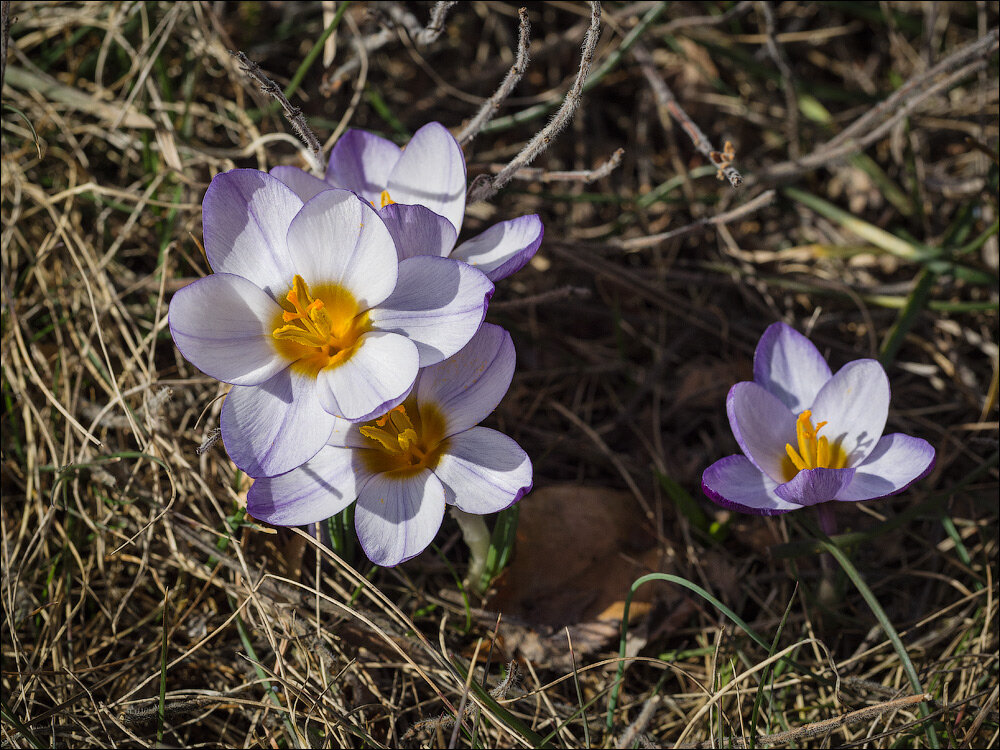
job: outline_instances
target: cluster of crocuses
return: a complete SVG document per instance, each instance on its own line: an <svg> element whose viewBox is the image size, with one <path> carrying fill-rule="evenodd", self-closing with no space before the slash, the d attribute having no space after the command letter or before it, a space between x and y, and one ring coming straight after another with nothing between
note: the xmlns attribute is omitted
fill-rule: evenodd
<svg viewBox="0 0 1000 750"><path fill-rule="evenodd" d="M293 167L277 167L269 172L240 168L215 176L203 200L204 249L214 273L178 291L169 305L169 323L173 339L184 356L204 373L232 385L221 410L222 439L233 462L255 480L247 498L249 514L278 525L304 525L325 520L356 501L355 524L361 546L372 562L389 567L417 555L432 542L449 503L468 513L483 514L508 508L532 488L532 469L528 456L510 437L477 425L495 409L511 383L516 358L511 338L502 328L483 322L495 283L526 265L541 243L543 227L536 214L502 222L455 247L465 213L466 171L461 147L443 126L432 122L419 130L404 149L365 131L348 131L335 145L323 180Z"/></svg>

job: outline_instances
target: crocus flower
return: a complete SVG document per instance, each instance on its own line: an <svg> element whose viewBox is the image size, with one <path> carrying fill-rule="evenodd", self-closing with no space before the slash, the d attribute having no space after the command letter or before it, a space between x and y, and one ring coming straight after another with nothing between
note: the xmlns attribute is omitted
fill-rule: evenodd
<svg viewBox="0 0 1000 750"><path fill-rule="evenodd" d="M743 454L722 458L704 472L701 485L706 495L719 505L742 512L774 515L830 501L864 501L896 494L930 473L936 452L925 440L898 433L883 435L890 397L888 378L882 366L872 358L849 362L834 375L816 347L804 336L782 322L769 326L759 341L754 358L754 381L735 384L727 396L727 412L732 429Z"/></svg>
<svg viewBox="0 0 1000 750"><path fill-rule="evenodd" d="M369 419L400 404L411 389L419 367L435 364L462 349L482 323L494 285L480 272L454 260L418 256L399 263L391 235L376 211L350 191L328 189L304 203L288 186L263 171L238 169L215 176L203 200L205 252L214 273L176 292L168 310L172 337L184 356L206 374L233 385L222 407L221 428L226 448L236 465L253 477L284 473L314 456L326 442L338 417L353 421Z"/></svg>
<svg viewBox="0 0 1000 750"><path fill-rule="evenodd" d="M447 503L470 514L486 514L510 507L532 488L532 465L527 455L511 438L491 429L477 426L497 405L510 385L515 362L514 348L508 333L498 326L486 324L457 355L421 371L411 395L400 405L363 425L339 420L328 444L303 466L280 476L256 480L248 493L247 510L253 517L275 525L303 525L318 522L340 512L356 500L355 523L359 541L369 559L381 566L393 566L422 552L432 540L440 526Z"/></svg>
<svg viewBox="0 0 1000 750"><path fill-rule="evenodd" d="M346 131L333 147L324 179L319 179L294 166L277 166L270 173L289 185L304 200L331 186L352 190L379 210L393 233L410 232L410 237L429 241L398 244L400 260L418 254L449 256L479 268L494 282L508 276L523 267L537 251L543 237L543 227L538 215L527 215L497 224L455 247L464 217L466 201L466 170L464 156L458 142L441 124L432 122L419 129L404 149L385 139L365 131L353 129ZM419 236L410 231L415 223L428 228Z"/></svg>

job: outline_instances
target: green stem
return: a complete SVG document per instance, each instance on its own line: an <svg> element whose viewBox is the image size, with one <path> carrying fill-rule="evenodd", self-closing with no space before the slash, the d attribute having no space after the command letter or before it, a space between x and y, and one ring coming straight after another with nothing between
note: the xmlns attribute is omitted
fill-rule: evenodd
<svg viewBox="0 0 1000 750"><path fill-rule="evenodd" d="M451 512L458 523L470 552L469 566L465 580L465 585L480 594L483 593L481 582L486 569L488 553L490 546L491 535L483 517L479 515L467 513L452 505Z"/></svg>

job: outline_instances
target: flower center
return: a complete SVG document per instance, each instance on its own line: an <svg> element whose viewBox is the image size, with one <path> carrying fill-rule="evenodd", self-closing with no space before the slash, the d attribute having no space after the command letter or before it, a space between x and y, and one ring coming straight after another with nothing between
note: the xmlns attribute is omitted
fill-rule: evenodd
<svg viewBox="0 0 1000 750"><path fill-rule="evenodd" d="M403 404L396 407L384 415L359 427L360 434L374 442L373 449L362 452L369 469L375 473L396 472L415 473L426 468L435 468L446 446L444 435L444 421L437 411L426 407L420 412L412 397Z"/></svg>
<svg viewBox="0 0 1000 750"><path fill-rule="evenodd" d="M796 422L797 442L797 450L790 442L785 445L786 457L783 465L786 482L792 479L799 471L818 468L846 468L847 457L839 443L830 444L827 437L818 434L827 422L821 422L813 426L811 410L805 410L798 417Z"/></svg>
<svg viewBox="0 0 1000 750"><path fill-rule="evenodd" d="M272 335L278 352L293 362L293 366L314 376L324 368L341 364L349 358L356 349L360 336L368 330L368 318L349 291L337 284L317 285L312 292L301 276L295 275L292 287L286 295L282 311L275 319Z"/></svg>
<svg viewBox="0 0 1000 750"><path fill-rule="evenodd" d="M380 208L386 207L387 205L391 205L396 203L390 196L388 190L382 190L380 196L381 205Z"/></svg>

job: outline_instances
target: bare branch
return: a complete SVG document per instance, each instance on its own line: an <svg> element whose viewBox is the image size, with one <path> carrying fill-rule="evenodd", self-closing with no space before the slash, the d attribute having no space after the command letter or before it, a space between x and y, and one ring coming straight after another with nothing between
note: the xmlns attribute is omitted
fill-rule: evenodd
<svg viewBox="0 0 1000 750"><path fill-rule="evenodd" d="M440 0L434 4L431 14L430 19L426 27L417 33L413 40L422 45L426 45L431 43L437 39L443 31L446 18L449 11L453 6L457 4L457 0L448 1Z"/></svg>
<svg viewBox="0 0 1000 750"><path fill-rule="evenodd" d="M9 10L10 3L9 0L3 0L0 3L0 88L2 88L5 74L8 47L10 23Z"/></svg>
<svg viewBox="0 0 1000 750"><path fill-rule="evenodd" d="M615 246L627 251L634 251L654 246L664 241L688 234L706 226L727 224L750 214L772 203L776 195L774 190L769 190L742 205L728 211L695 222L671 231L659 234L614 242Z"/></svg>
<svg viewBox="0 0 1000 750"><path fill-rule="evenodd" d="M793 75L785 54L776 41L776 27L775 18L769 0L762 0L758 5L764 20L766 39L766 46L769 54L781 74L781 82L786 104L786 137L789 155L794 159L800 156L798 120L798 105Z"/></svg>
<svg viewBox="0 0 1000 750"><path fill-rule="evenodd" d="M523 76L529 63L530 27L526 8L520 8L519 13L520 21L517 53L515 61L497 90L483 105L479 111L459 134L457 140L463 146L471 141L492 118Z"/></svg>
<svg viewBox="0 0 1000 750"><path fill-rule="evenodd" d="M585 83L589 75L595 49L600 35L601 15L601 4L596 0L592 0L591 5L592 14L590 26L584 39L579 70L573 85L567 94L562 105L547 126L536 134L514 159L498 174L492 180L486 176L481 176L475 180L469 192L469 201L473 202L490 198L511 180L517 171L531 162L548 147L554 136L568 124L580 103Z"/></svg>
<svg viewBox="0 0 1000 750"><path fill-rule="evenodd" d="M490 311L504 311L550 303L570 298L576 298L585 299L591 297L591 289L584 287L577 287L568 285L530 296L518 299L491 302Z"/></svg>
<svg viewBox="0 0 1000 750"><path fill-rule="evenodd" d="M618 167L624 154L624 149L619 148L603 163L599 166L590 170L556 171L547 171L541 168L522 168L513 175L514 179L546 183L547 182L575 182L586 184L605 177ZM498 173L505 167L500 164L489 165L492 172Z"/></svg>
<svg viewBox="0 0 1000 750"><path fill-rule="evenodd" d="M262 72L258 64L250 59L241 51L229 52L238 59L242 71L257 84L261 92L274 98L280 105L286 118L295 133L307 148L307 157L313 169L318 171L322 169L322 148L318 139L309 127L300 109L291 104L279 86Z"/></svg>
<svg viewBox="0 0 1000 750"><path fill-rule="evenodd" d="M678 121L691 140L696 149L717 166L719 179L727 179L733 187L739 187L743 181L742 175L731 165L736 152L728 142L722 152L716 151L707 137L682 108L656 68L651 55L640 42L636 42L631 49L631 53L639 64L642 71L653 91L657 104L659 118L664 129L669 129L671 117Z"/></svg>

